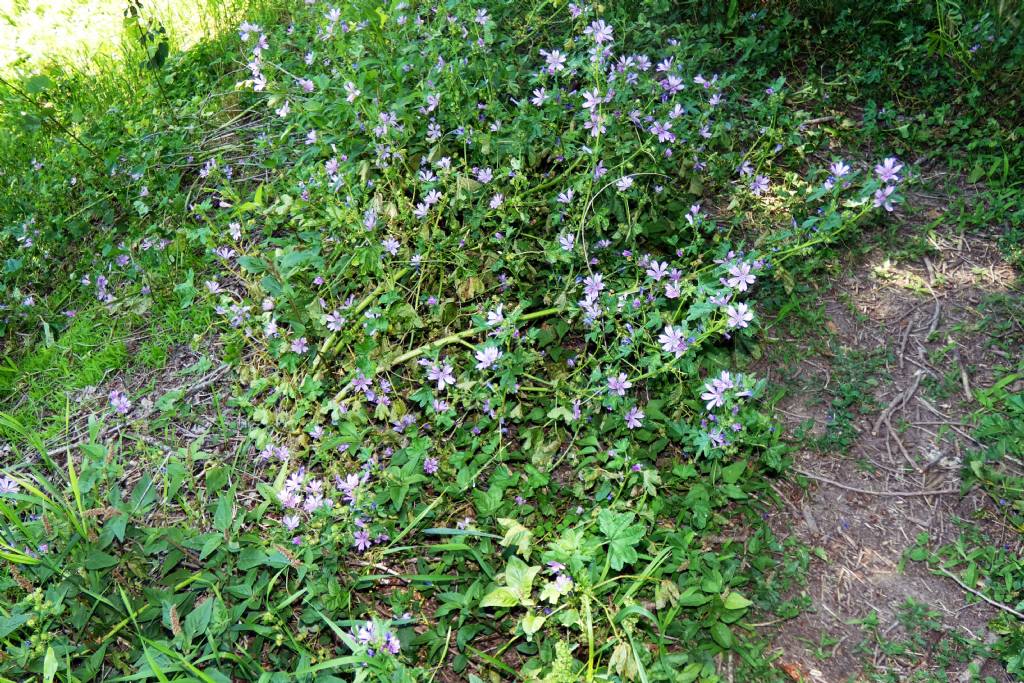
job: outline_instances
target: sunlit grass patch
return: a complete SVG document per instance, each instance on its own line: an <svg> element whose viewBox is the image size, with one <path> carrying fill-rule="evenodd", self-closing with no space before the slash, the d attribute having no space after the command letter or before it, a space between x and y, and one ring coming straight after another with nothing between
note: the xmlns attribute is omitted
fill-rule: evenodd
<svg viewBox="0 0 1024 683"><path fill-rule="evenodd" d="M0 76L15 70L30 72L54 65L77 70L93 75L128 56L134 56L138 53L135 37L125 31L126 10L132 5L128 0L5 0L0 6ZM238 13L245 5L241 0L146 0L140 3L142 18L154 27L163 26L171 49L186 49L203 39L232 28Z"/></svg>

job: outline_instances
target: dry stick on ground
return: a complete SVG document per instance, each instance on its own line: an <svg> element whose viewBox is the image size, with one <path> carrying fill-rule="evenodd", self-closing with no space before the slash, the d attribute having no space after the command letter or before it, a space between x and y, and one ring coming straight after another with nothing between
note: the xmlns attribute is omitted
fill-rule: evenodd
<svg viewBox="0 0 1024 683"><path fill-rule="evenodd" d="M947 337L947 344L952 345L954 358L959 368L961 380L965 396L968 401L973 401L974 399L965 365L962 358L959 348L955 343L951 337Z"/></svg>
<svg viewBox="0 0 1024 683"><path fill-rule="evenodd" d="M887 422L891 414L897 407L905 405L915 393L923 375L922 371L918 370L914 375L913 379L909 387L905 391L898 394L882 412L876 420L872 428L872 435L876 436L882 424Z"/></svg>
<svg viewBox="0 0 1024 683"><path fill-rule="evenodd" d="M984 446L982 442L961 429L958 425L965 426L969 426L964 423L955 421L939 411L929 402L920 395L915 398L930 411L938 417L944 418L945 422L938 422L934 424L942 424L946 425L963 437L979 446Z"/></svg>
<svg viewBox="0 0 1024 683"><path fill-rule="evenodd" d="M901 371L903 370L905 362L905 353L911 330L913 326L913 321L908 321L904 329L904 332L901 341L898 356L898 366Z"/></svg>
<svg viewBox="0 0 1024 683"><path fill-rule="evenodd" d="M903 312L894 319L890 321L886 321L886 325L894 325L900 322L909 315L916 313L918 310L929 302L926 300L912 306ZM940 293L934 296L936 300L944 298L947 295L944 293Z"/></svg>
<svg viewBox="0 0 1024 683"><path fill-rule="evenodd" d="M807 472L797 468L792 468L795 472L810 479L832 485L847 490L858 493L881 496L908 497L924 496L957 493L959 489L942 489L926 491L911 491L907 492L893 491L877 491L850 486L824 477Z"/></svg>
<svg viewBox="0 0 1024 683"><path fill-rule="evenodd" d="M885 423L887 430L886 438L891 436L896 443L901 453L910 465L915 469L920 470L919 465L915 462L896 432L892 427L889 418L886 416Z"/></svg>
<svg viewBox="0 0 1024 683"><path fill-rule="evenodd" d="M936 298L934 312L926 335L926 339L937 330L941 314L942 302Z"/></svg>
<svg viewBox="0 0 1024 683"><path fill-rule="evenodd" d="M1018 619L1024 621L1024 614L1004 604L990 598L981 592L967 585L954 575L939 566L938 571L954 581L964 589L980 598L989 604L1002 610L1014 616Z"/></svg>
<svg viewBox="0 0 1024 683"><path fill-rule="evenodd" d="M800 128L821 123L829 122L834 120L837 118L831 115L829 116L824 116L816 118L809 119L799 124Z"/></svg>

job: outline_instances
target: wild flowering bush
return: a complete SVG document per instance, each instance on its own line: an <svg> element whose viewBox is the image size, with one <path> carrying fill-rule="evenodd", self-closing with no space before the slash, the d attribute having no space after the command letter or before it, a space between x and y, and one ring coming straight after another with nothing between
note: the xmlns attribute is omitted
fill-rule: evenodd
<svg viewBox="0 0 1024 683"><path fill-rule="evenodd" d="M42 672L50 661L67 662L81 681L95 678L106 658L124 672L207 680L430 680L439 675L537 680L714 680L717 654L743 646L744 621L772 561L768 536L734 537L731 520L752 510L764 475L784 468L784 450L764 401L765 382L738 367L735 352L750 348L759 318L757 295L766 279L792 286L787 263L894 207L906 167L893 157L872 165L834 157L824 169L801 159L802 135L786 105L786 81L745 66L711 45L715 28L651 22L582 2L530 8L496 3L303 3L271 23L243 22L229 84L246 120L227 146L204 145L171 162L181 143L127 146L108 172L140 228L76 270L78 292L114 309L151 296L213 310L224 337L239 350L242 389L235 400L251 418L253 458L235 476L216 468L204 476L175 460L122 493L117 470L97 443L69 473L71 493L26 468L2 478L3 556L49 588L25 593L4 618L9 665ZM25 263L54 243L35 239L45 218L28 212L8 231ZM160 526L148 517L159 505L198 499L197 526ZM33 316L31 286L8 290L8 322ZM103 418L131 423L137 398L115 389ZM168 287L151 274L188 253L193 265ZM116 577L127 570L156 585L124 587ZM182 225L149 217L186 208ZM47 630L69 615L80 631ZM85 515L83 494L104 512ZM115 576L116 593L100 584Z"/></svg>

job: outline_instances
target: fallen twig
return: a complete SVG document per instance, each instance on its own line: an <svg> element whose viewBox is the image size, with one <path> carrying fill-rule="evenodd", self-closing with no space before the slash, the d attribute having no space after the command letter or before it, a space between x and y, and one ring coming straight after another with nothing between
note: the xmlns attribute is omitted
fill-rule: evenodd
<svg viewBox="0 0 1024 683"><path fill-rule="evenodd" d="M882 424L887 422L890 416L898 406L905 406L916 391L923 375L922 371L918 370L914 375L910 386L904 391L900 393L889 403L876 420L872 428L872 436L877 435Z"/></svg>
<svg viewBox="0 0 1024 683"><path fill-rule="evenodd" d="M957 345L953 341L951 337L947 337L947 343L952 345L954 357L958 365L960 373L961 381L967 401L973 401L974 399L965 365Z"/></svg>
<svg viewBox="0 0 1024 683"><path fill-rule="evenodd" d="M807 126L823 123L835 120L837 118L833 115L828 115L830 116L825 116L809 119L799 124L800 129Z"/></svg>
<svg viewBox="0 0 1024 683"><path fill-rule="evenodd" d="M903 369L905 362L905 352L907 344L909 340L911 328L914 326L909 320L905 328L901 341L898 356L898 366L901 371Z"/></svg>
<svg viewBox="0 0 1024 683"><path fill-rule="evenodd" d="M885 421L887 429L887 437L890 436L894 439L900 451L910 465L915 469L921 470L918 464L914 461L901 440L895 430L892 429L888 416Z"/></svg>
<svg viewBox="0 0 1024 683"><path fill-rule="evenodd" d="M847 490L858 493L881 496L908 497L925 496L957 493L959 489L945 489L926 491L911 491L907 492L893 491L877 491L850 486L821 476L806 472L797 468L792 468L796 473L813 480L825 483Z"/></svg>
<svg viewBox="0 0 1024 683"><path fill-rule="evenodd" d="M964 589L980 598L989 604L1002 610L1014 616L1018 619L1024 621L1024 614L1004 604L990 598L981 592L967 585L957 577L939 566L938 571L954 581Z"/></svg>
<svg viewBox="0 0 1024 683"><path fill-rule="evenodd" d="M926 335L926 339L932 335L937 330L939 323L941 312L942 304L940 300L936 300L933 315Z"/></svg>

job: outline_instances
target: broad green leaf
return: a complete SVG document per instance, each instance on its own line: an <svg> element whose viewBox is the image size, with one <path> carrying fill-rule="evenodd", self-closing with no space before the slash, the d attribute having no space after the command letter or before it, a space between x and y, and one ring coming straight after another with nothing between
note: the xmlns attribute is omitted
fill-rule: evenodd
<svg viewBox="0 0 1024 683"><path fill-rule="evenodd" d="M713 598L698 592L693 588L689 588L677 598L677 603L685 607L694 607L703 605L710 601Z"/></svg>
<svg viewBox="0 0 1024 683"><path fill-rule="evenodd" d="M524 632L527 636L527 640L531 640L533 635L539 631L548 617L531 612L529 612L523 616L520 622Z"/></svg>
<svg viewBox="0 0 1024 683"><path fill-rule="evenodd" d="M611 567L617 571L622 569L626 565L634 562L639 558L635 548L643 537L645 530L642 525L633 525L634 513L620 513L604 508L598 515L599 528L608 540L608 552Z"/></svg>
<svg viewBox="0 0 1024 683"><path fill-rule="evenodd" d="M184 624L184 631L190 638L205 631L209 625L213 612L214 603L212 598L208 597L198 604L193 609L186 618Z"/></svg>
<svg viewBox="0 0 1024 683"><path fill-rule="evenodd" d="M480 607L501 607L505 608L517 606L520 602L517 596L509 587L499 587L487 594L481 601Z"/></svg>
<svg viewBox="0 0 1024 683"><path fill-rule="evenodd" d="M174 409L175 405L184 395L184 390L180 389L174 389L163 394L157 401L155 405L156 409L162 412L168 412Z"/></svg>
<svg viewBox="0 0 1024 683"><path fill-rule="evenodd" d="M211 534L210 536L203 545L200 552L199 559L204 560L221 546L224 540L223 536L215 534Z"/></svg>
<svg viewBox="0 0 1024 683"><path fill-rule="evenodd" d="M198 293L194 285L194 279L195 275L193 270L189 268L185 281L176 285L173 289L178 296L181 309L189 308L193 303Z"/></svg>
<svg viewBox="0 0 1024 683"><path fill-rule="evenodd" d="M53 81L45 75L40 74L30 77L25 83L25 91L29 94L38 94L53 87Z"/></svg>
<svg viewBox="0 0 1024 683"><path fill-rule="evenodd" d="M233 517L233 495L230 492L220 495L214 516L214 527L219 531L224 532L230 528Z"/></svg>
<svg viewBox="0 0 1024 683"><path fill-rule="evenodd" d="M57 672L58 666L58 660L52 646L48 646L45 656L43 666L43 683L52 683Z"/></svg>
<svg viewBox="0 0 1024 683"><path fill-rule="evenodd" d="M723 587L724 580L722 574L717 569L712 569L703 575L701 582L701 588L705 593L714 594L721 592Z"/></svg>
<svg viewBox="0 0 1024 683"><path fill-rule="evenodd" d="M734 642L732 633L728 626L721 622L717 622L711 626L710 631L712 637L715 642L725 649L729 649L733 647Z"/></svg>
<svg viewBox="0 0 1024 683"><path fill-rule="evenodd" d="M6 617L0 615L0 638L4 638L25 623L35 617L31 614L14 614Z"/></svg>
<svg viewBox="0 0 1024 683"><path fill-rule="evenodd" d="M528 560L532 550L532 545L533 535L531 531L515 520L506 518L501 518L497 520L500 526L505 529L505 533L500 543L504 547L515 546L518 553Z"/></svg>
<svg viewBox="0 0 1024 683"><path fill-rule="evenodd" d="M112 555L97 550L93 550L87 555L83 565L88 570L93 570L102 569L114 566L118 564L118 558Z"/></svg>
<svg viewBox="0 0 1024 683"><path fill-rule="evenodd" d="M573 583L567 582L561 585L555 581L547 581L541 590L540 596L540 600L549 602L553 604L557 603L561 597L571 591Z"/></svg>
<svg viewBox="0 0 1024 683"><path fill-rule="evenodd" d="M735 592L731 592L725 597L724 604L725 608L729 610L735 610L744 609L750 606L752 602L739 593Z"/></svg>
<svg viewBox="0 0 1024 683"><path fill-rule="evenodd" d="M253 274L260 274L266 272L270 266L263 260L257 257L251 256L240 256L237 261L240 267L241 267L246 271Z"/></svg>
<svg viewBox="0 0 1024 683"><path fill-rule="evenodd" d="M268 558L266 553L259 549L251 547L245 547L240 552L238 558L238 568L243 571L248 571L248 570L266 563Z"/></svg>
<svg viewBox="0 0 1024 683"><path fill-rule="evenodd" d="M516 556L512 556L506 568L505 575L506 584L518 598L519 604L526 605L534 604L531 597L533 582L541 569L540 565L529 566Z"/></svg>
<svg viewBox="0 0 1024 683"><path fill-rule="evenodd" d="M722 471L722 478L725 483L730 484L735 484L739 479L743 472L746 468L747 464L747 460L740 460L725 467Z"/></svg>

